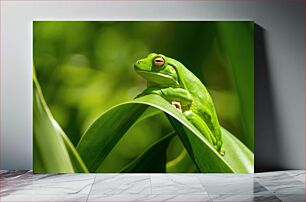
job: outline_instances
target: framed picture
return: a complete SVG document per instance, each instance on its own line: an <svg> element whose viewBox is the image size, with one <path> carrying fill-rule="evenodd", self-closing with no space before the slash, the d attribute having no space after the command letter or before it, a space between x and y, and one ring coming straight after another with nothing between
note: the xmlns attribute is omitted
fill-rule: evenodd
<svg viewBox="0 0 306 202"><path fill-rule="evenodd" d="M84 172L103 173L247 173L254 173L254 26L252 21L33 21L33 28L33 159L33 172L38 173L80 173Z"/></svg>

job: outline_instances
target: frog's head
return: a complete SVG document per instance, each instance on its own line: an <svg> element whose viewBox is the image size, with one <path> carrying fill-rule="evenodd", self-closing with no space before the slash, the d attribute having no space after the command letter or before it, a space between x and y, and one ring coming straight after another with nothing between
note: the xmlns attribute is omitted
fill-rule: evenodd
<svg viewBox="0 0 306 202"><path fill-rule="evenodd" d="M145 58L139 60L135 63L134 67L136 72L145 79L147 80L150 85L165 86L171 86L175 87L179 86L178 77L177 71L176 70L173 66L169 64L168 58L163 55L154 53L151 53Z"/></svg>

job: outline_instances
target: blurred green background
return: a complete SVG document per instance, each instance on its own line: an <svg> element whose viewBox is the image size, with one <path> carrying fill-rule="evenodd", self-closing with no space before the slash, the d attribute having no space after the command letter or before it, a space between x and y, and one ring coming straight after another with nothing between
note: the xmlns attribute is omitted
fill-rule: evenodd
<svg viewBox="0 0 306 202"><path fill-rule="evenodd" d="M160 53L180 61L200 79L208 89L213 98L221 125L235 135L253 151L254 145L254 98L253 57L253 22L147 22L109 22L87 21L78 22L66 21L57 22L45 21L35 21L33 25L34 41L34 64L43 93L53 115L75 146L77 144L82 134L95 119L105 111L116 104L131 100L146 87L146 81L134 72L133 65L138 59L145 57L151 52ZM99 169L100 172L116 172L133 159L159 138L172 130L168 120L161 114L133 127L114 149ZM168 153L169 161L179 155L183 148L179 140L175 138L170 145Z"/></svg>

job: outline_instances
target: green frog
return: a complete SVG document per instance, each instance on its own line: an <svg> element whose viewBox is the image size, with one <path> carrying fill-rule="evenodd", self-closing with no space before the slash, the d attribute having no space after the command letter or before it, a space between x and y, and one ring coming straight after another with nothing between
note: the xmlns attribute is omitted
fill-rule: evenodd
<svg viewBox="0 0 306 202"><path fill-rule="evenodd" d="M183 114L186 119L196 127L209 142L221 155L225 155L222 139L222 135L220 126L212 99L206 88L200 80L180 62L176 60L161 54L151 53L147 57L137 61L134 66L136 72L142 77L147 80L147 88L140 94L136 97L139 97L150 94L156 94L164 98Z"/></svg>

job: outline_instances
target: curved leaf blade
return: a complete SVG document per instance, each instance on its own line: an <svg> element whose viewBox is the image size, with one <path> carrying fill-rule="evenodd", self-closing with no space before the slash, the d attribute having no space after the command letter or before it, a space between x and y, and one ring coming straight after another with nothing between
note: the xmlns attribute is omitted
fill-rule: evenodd
<svg viewBox="0 0 306 202"><path fill-rule="evenodd" d="M111 151L121 138L127 131L137 120L144 112L148 107L148 105L142 105L129 103L118 105L112 108L103 114L87 129L79 142L77 146L77 150L88 168L90 172L95 172L96 170L106 157Z"/></svg>
<svg viewBox="0 0 306 202"><path fill-rule="evenodd" d="M88 167L90 171L94 172L97 167L102 163L105 158L111 151L121 138L127 131L139 118L149 106L161 110L166 113L179 134L179 135L189 154L201 172L252 172L253 164L253 154L241 143L229 133L226 133L226 138L235 143L235 147L243 147L243 149L239 149L235 154L235 149L229 144L225 144L225 151L229 153L222 157L197 130L191 123L189 123L181 113L170 105L166 100L159 96L155 95L148 95L126 103L115 106L100 116L88 129L82 137L77 147L79 153ZM246 155L243 151L248 151ZM248 158L248 162L244 160ZM251 168L249 170L245 168Z"/></svg>
<svg viewBox="0 0 306 202"><path fill-rule="evenodd" d="M236 172L241 173L254 173L254 155L251 150L247 149L249 148L241 142L227 130L223 128L221 128L222 133L223 137L224 147L226 151L226 155L224 157L225 160L234 168Z"/></svg>
<svg viewBox="0 0 306 202"><path fill-rule="evenodd" d="M217 173L221 172L224 173L235 173L234 169L213 149L211 145L204 140L202 135L194 130L190 129L194 126L183 125L181 121L176 119L171 116L167 115L168 118L173 126L176 130L181 140L192 159L200 172Z"/></svg>
<svg viewBox="0 0 306 202"><path fill-rule="evenodd" d="M224 140L225 142L224 147L226 154L225 156L221 156L208 142L198 130L188 121L185 118L180 112L173 107L165 100L159 96L155 95L148 95L135 100L142 103L146 103L163 111L166 113L170 121L176 130L181 140L188 152L191 157L194 161L198 168L202 172L223 172L246 173L250 173L254 172L254 156L252 152L243 144L240 141L227 131L223 129L222 131Z"/></svg>
<svg viewBox="0 0 306 202"><path fill-rule="evenodd" d="M247 145L254 152L254 87L254 21L245 21L243 22L222 22L218 23L219 34L221 41L224 53L227 55L231 65L226 66L229 72L232 72L232 79L236 90L239 97L240 106L242 117L241 121L243 122L246 136L244 138Z"/></svg>
<svg viewBox="0 0 306 202"><path fill-rule="evenodd" d="M129 164L120 172L127 173L162 173L166 172L167 155L167 151L168 145L173 136L174 136L175 132L173 132L161 138L152 145L137 158Z"/></svg>
<svg viewBox="0 0 306 202"><path fill-rule="evenodd" d="M45 101L38 82L36 78L35 72L33 72L33 133L34 149L33 154L34 162L33 160L34 173L65 173L84 172L88 172L88 170L72 144L69 139L64 132L60 127L53 117Z"/></svg>
<svg viewBox="0 0 306 202"><path fill-rule="evenodd" d="M188 153L184 147L184 150L174 159L168 162L167 161L166 169L167 173L197 173L199 172L193 161L190 157Z"/></svg>

